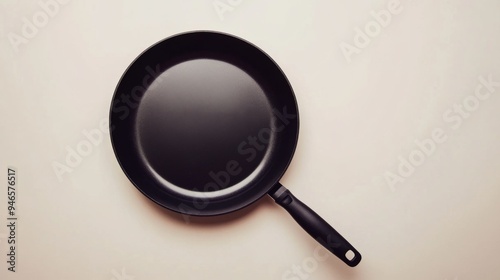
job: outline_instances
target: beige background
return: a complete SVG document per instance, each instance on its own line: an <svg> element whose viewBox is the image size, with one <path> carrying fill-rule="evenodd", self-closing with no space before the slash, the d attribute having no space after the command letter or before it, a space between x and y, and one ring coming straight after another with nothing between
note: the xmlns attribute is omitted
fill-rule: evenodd
<svg viewBox="0 0 500 280"><path fill-rule="evenodd" d="M0 4L0 187L0 279L113 279L117 280L178 279L499 279L500 219L500 86L477 106L457 128L457 114L448 111L465 99L470 103L481 76L500 82L500 1L467 1L401 1L399 12L392 15L390 23L373 33L369 43L347 57L340 46L355 45L356 28L373 25L373 12L387 9L390 1L268 1L262 0L180 1L68 1L43 23L43 9L37 1L2 0ZM245 211L218 218L192 219L188 225L182 217L159 208L142 196L128 181L116 163L107 134L95 144L85 157L59 180L53 169L54 162L65 164L66 153L87 141L84 132L99 129L101 121L107 118L110 100L119 78L130 62L143 50L160 39L177 33L197 29L218 30L234 34L255 43L271 55L285 71L296 92L301 114L301 132L297 153L282 183L318 212L356 246L363 255L363 262L352 270L332 256L320 260L314 253L318 245L299 228L287 213L266 197ZM18 273L8 273L6 261L6 166L18 168ZM431 137L434 129L442 129L447 138L409 175L391 187L384 177L388 172L398 174L399 157L407 158L419 152L415 141ZM23 38L22 27L38 15L41 27L18 44L11 42L14 35ZM295 276L291 269L298 266L305 274ZM214 4L231 8L222 13L214 8ZM443 114L454 114L454 122L444 119Z"/></svg>

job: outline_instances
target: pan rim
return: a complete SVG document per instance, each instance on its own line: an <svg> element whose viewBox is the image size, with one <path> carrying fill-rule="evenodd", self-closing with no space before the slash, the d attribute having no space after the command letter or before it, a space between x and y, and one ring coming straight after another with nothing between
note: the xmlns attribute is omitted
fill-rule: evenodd
<svg viewBox="0 0 500 280"><path fill-rule="evenodd" d="M300 118L299 110L296 97L292 86L284 72L272 57L256 45L246 40L234 35L224 32L208 30L193 30L172 35L158 41L147 48L138 55L128 66L121 76L115 88L111 101L111 105L109 111L109 122L110 138L114 154L123 172L135 188L139 190L142 194L155 203L164 208L180 214L192 216L216 216L231 213L242 209L254 203L259 200L269 192L280 180L287 170L294 156L298 143L299 138ZM221 35L236 39L248 45L256 50L266 57L271 62L282 77L290 91L285 94L291 94L291 98L296 113L296 117L293 123L296 129L295 138L292 140L293 144L286 159L283 159L283 168L278 172L276 172L276 178L267 188L263 188L258 194L251 199L248 199L231 207L217 211L205 211L202 209L196 212L189 212L177 207L172 207L149 193L146 187L142 186L133 179L127 170L117 149L114 138L113 106L118 94L118 90L123 82L127 74L138 61L141 58L155 47L176 37L187 35L197 35L207 33Z"/></svg>

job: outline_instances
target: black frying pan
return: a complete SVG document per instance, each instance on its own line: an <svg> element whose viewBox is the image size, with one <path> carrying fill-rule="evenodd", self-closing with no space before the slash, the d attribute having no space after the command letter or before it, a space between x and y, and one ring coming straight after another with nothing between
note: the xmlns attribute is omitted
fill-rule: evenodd
<svg viewBox="0 0 500 280"><path fill-rule="evenodd" d="M117 158L123 170L133 184L146 196L163 207L183 214L201 216L220 215L241 209L267 194L288 211L297 222L315 239L349 266L355 266L362 260L359 252L317 214L296 198L278 182L290 163L298 140L299 119L297 105L293 91L285 75L274 61L260 49L250 43L227 34L203 31L180 34L161 41L143 52L128 68L120 80L113 97L110 115L111 141Z"/></svg>

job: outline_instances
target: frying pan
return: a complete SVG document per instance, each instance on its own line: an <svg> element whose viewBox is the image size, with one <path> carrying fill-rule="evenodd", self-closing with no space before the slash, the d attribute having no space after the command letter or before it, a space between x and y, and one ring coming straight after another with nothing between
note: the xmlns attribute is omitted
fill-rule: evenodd
<svg viewBox="0 0 500 280"><path fill-rule="evenodd" d="M138 56L126 70L118 84L113 97L110 112L110 134L113 148L119 164L133 185L147 197L161 206L184 215L209 216L229 213L247 206L267 194L286 210L316 240L348 265L354 268L361 260L361 254L323 219L279 183L293 156L298 140L299 121L297 104L293 90L282 70L269 56L253 44L228 34L208 31L198 31L174 35L155 44Z"/></svg>

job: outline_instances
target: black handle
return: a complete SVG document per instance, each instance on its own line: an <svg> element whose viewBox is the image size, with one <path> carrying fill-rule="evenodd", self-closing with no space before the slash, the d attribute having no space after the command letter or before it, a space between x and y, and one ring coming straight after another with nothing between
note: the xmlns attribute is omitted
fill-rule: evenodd
<svg viewBox="0 0 500 280"><path fill-rule="evenodd" d="M361 260L361 254L344 238L322 218L306 205L299 200L287 189L285 187L278 183L269 194L277 203L290 213L290 214L300 226L322 245L331 252L348 265L352 267L356 266Z"/></svg>

